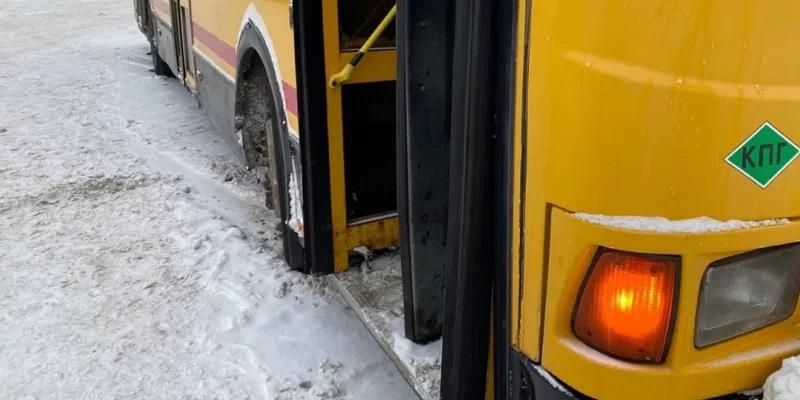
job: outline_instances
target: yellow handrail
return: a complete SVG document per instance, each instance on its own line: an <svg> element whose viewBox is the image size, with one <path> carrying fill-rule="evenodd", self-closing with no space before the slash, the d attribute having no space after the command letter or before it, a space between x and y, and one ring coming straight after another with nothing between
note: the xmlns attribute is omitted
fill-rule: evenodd
<svg viewBox="0 0 800 400"><path fill-rule="evenodd" d="M340 87L345 81L349 80L354 69L382 34L395 17L396 15L396 5L394 5L378 26L344 68L339 73L335 74L330 78L329 85L330 87L335 89Z"/></svg>

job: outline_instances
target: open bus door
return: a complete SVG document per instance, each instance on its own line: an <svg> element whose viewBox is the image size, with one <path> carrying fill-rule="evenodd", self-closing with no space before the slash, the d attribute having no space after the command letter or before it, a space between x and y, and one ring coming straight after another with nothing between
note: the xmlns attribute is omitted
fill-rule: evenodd
<svg viewBox="0 0 800 400"><path fill-rule="evenodd" d="M395 245L400 237L402 268L396 255L376 261L375 272L366 275L354 270L336 276L347 299L423 398L483 399L487 386L502 393L506 379L487 379L488 360L504 360L507 344L506 287L493 288L493 282L505 282L506 268L494 243L505 246L507 221L499 219L507 212L509 200L502 190L507 183L512 64L514 8L511 1L450 1L433 4L411 1L398 3L398 36L390 29L363 58L348 81L335 89L325 84L347 64L367 36L395 4L389 1L342 0L335 2L294 1L294 7L303 172L306 240L307 269L313 273L345 271L351 251L360 245L375 250ZM392 337L395 322L380 319L395 312L399 303L406 337L418 343L413 350L426 356L410 362L395 353L400 341ZM491 327L492 290L498 291L496 316L500 322ZM489 356L491 330L499 346L498 356ZM382 280L377 287L363 282L367 280ZM387 307L389 312L369 314L380 307ZM403 232L398 233L397 204ZM490 368L502 377L506 369Z"/></svg>
<svg viewBox="0 0 800 400"><path fill-rule="evenodd" d="M331 169L316 171L329 182L333 226L347 227L333 238L357 238L342 248L349 250L360 243L375 248L395 240L396 231L358 230L361 222L354 203L377 190L391 192L399 204L402 269L396 255L375 261L372 273L349 271L336 276L345 296L423 399L477 399L505 392L506 369L491 367L489 363L503 362L508 345L507 289L492 282L506 283L508 252L495 249L508 248L507 217L510 201L504 189L509 181L509 156L514 38L514 9L512 1L426 2L407 1L398 3L398 51L384 48L366 55L343 87L324 89L325 103L313 98L310 91L300 98L326 112L327 135L310 139L327 152L316 153ZM306 2L295 2L297 16L317 16L323 20L322 46L300 48L300 65L321 73L321 68L308 62L312 51L326 54L325 76L332 77L349 61L360 42L344 45L361 26L375 26L392 3L372 2L333 2L316 9ZM365 164L349 167L349 163L363 161L352 158L347 141L360 138L361 149L378 154ZM397 165L397 188L382 185L375 175L364 174L359 168L390 171ZM391 317L401 304L406 337L421 344L403 344L396 336L397 321ZM397 121L387 119L375 125L386 98L397 104ZM381 136L385 129L366 129L374 137L359 136L358 123L389 128L398 150ZM351 4L371 4L358 16L355 30L346 26ZM398 346L411 346L420 359L397 354ZM371 113L348 123L349 111L361 108ZM394 86L394 71L385 71L387 64L394 68L396 56L399 81ZM320 75L315 76L315 95L322 95ZM367 187L352 179L351 172L361 173ZM496 313L491 314L493 290L497 292ZM499 379L487 376L487 370L496 372ZM323 128L319 120L306 123ZM500 321L492 327L492 314ZM300 84L301 92L312 87ZM497 355L489 355L492 348L498 349ZM390 164L383 164L381 158L389 158ZM314 32L306 27L304 35ZM499 345L491 346L490 337ZM335 262L337 272L342 262Z"/></svg>
<svg viewBox="0 0 800 400"><path fill-rule="evenodd" d="M511 295L511 239L514 225L512 221L512 167L516 86L518 0L456 0L453 26L452 89L450 140L449 213L444 291L441 395L443 399L524 399L527 394L512 359L510 306L514 299Z"/></svg>
<svg viewBox="0 0 800 400"><path fill-rule="evenodd" d="M398 61L397 124L397 149L398 192L404 309L406 337L420 343L424 343L440 338L442 329L443 292L446 259L449 203L450 139L452 56L452 25L455 1L430 2L411 0L398 3Z"/></svg>
<svg viewBox="0 0 800 400"><path fill-rule="evenodd" d="M314 273L345 271L356 249L381 250L397 245L398 235L395 157L395 64L396 54L393 25L387 29L347 82L336 88L328 86L328 78L339 72L346 65L394 4L390 1L339 0L319 3L296 1L293 6L298 79L304 198L306 271Z"/></svg>
<svg viewBox="0 0 800 400"><path fill-rule="evenodd" d="M573 398L638 399L750 398L781 359L799 353L798 264L797 187L790 182L799 173L770 148L795 149L800 123L793 112L799 99L786 95L800 83L798 52L784 52L798 47L787 32L786 11L796 4L725 7L712 2L679 2L680 15L697 16L676 24L655 2L615 8L604 3L552 2L464 0L454 2L449 137L435 137L449 130L417 128L434 125L414 110L426 103L442 106L418 88L431 85L438 57L413 37L416 29L438 23L410 2L399 4L399 128L400 204L405 291L407 335L414 340L424 311L436 313L435 295L442 295L441 385L435 391L444 399L569 399ZM428 204L413 199L416 192L434 177L413 171L417 165L432 165L434 139L449 141L448 179L446 257L420 245L419 220ZM712 231L681 230L673 221L706 215L716 218ZM685 49L685 35L701 28L712 46ZM656 217L643 226L603 215L636 215ZM761 307L758 298L775 304L756 316L739 311ZM722 309L718 315L703 309L711 302ZM651 45L664 42L670 51ZM737 272L732 282L722 275ZM441 269L443 280L432 285ZM749 220L744 225L722 221ZM763 155L752 159L756 147Z"/></svg>

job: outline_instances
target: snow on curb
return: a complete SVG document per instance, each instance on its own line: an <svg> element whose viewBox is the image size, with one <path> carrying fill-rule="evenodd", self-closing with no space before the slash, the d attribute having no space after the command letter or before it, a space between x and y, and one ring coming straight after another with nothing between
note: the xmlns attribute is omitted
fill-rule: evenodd
<svg viewBox="0 0 800 400"><path fill-rule="evenodd" d="M771 375L766 381L764 388L764 400L795 400L800 399L800 356L788 358L783 361L781 369Z"/></svg>
<svg viewBox="0 0 800 400"><path fill-rule="evenodd" d="M680 220L672 220L662 217L628 216L614 216L580 213L574 213L575 217L583 221L602 226L636 231L660 233L672 233L695 234L723 232L736 230L779 225L791 223L788 219L775 219L756 221L742 221L738 220L720 221L706 216Z"/></svg>
<svg viewBox="0 0 800 400"><path fill-rule="evenodd" d="M372 335L392 360L417 393L420 399L431 400L440 398L442 339L423 345L417 344L407 339L404 334L402 281L399 252L393 252L380 256L369 262L364 262L360 268L354 268L342 273L333 275L329 278L369 329Z"/></svg>

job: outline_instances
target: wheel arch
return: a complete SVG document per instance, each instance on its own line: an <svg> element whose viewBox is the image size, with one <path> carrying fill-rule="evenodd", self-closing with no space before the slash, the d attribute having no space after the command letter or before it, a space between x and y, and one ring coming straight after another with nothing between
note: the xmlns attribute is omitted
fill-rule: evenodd
<svg viewBox="0 0 800 400"><path fill-rule="evenodd" d="M277 113L280 142L280 147L284 156L282 161L286 164L290 144L289 139L289 129L284 96L280 90L282 83L278 77L273 58L261 33L252 21L247 21L243 26L237 49L234 112L236 123L235 130L239 131L241 127L238 119L242 114L244 104L247 100L244 92L248 69L260 66L264 68L268 81L267 94L271 97ZM243 149L246 157L250 159L246 153L248 149ZM283 165L285 171L288 165Z"/></svg>
<svg viewBox="0 0 800 400"><path fill-rule="evenodd" d="M251 68L262 68L266 76L266 99L272 102L277 122L274 126L277 140L273 153L265 156L274 158L280 181L276 184L281 205L281 211L275 210L279 214L284 231L284 247L286 262L294 269L303 269L305 262L301 236L290 227L288 221L291 217L291 198L298 195L302 202L302 187L299 194L290 194L290 180L292 175L296 175L296 182L300 182L302 174L299 154L300 144L290 133L287 115L287 109L281 81L273 56L261 31L253 21L247 20L243 24L237 47L234 110L235 131L249 167L254 167L252 160L256 159L253 148L244 144L253 138L248 138L243 114L248 101L253 99L247 92L253 88L248 85Z"/></svg>

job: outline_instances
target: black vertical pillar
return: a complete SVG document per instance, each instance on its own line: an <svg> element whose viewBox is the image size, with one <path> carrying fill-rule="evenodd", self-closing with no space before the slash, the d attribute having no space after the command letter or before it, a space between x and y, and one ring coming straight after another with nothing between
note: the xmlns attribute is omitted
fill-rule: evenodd
<svg viewBox="0 0 800 400"><path fill-rule="evenodd" d="M303 209L305 232L305 262L304 271L308 273L321 274L334 272L333 255L328 146L326 86L322 24L322 2L318 0L293 0L293 17L298 94L299 119L303 194Z"/></svg>
<svg viewBox="0 0 800 400"><path fill-rule="evenodd" d="M489 349L494 270L499 267L495 246L496 202L495 192L510 189L498 186L495 166L497 125L496 96L498 71L495 50L497 0L457 0L455 13L452 97L450 191L447 265L446 265L441 394L442 400L484 400Z"/></svg>
<svg viewBox="0 0 800 400"><path fill-rule="evenodd" d="M515 78L517 62L516 56L518 4L518 0L495 0L494 29L495 33L493 55L495 80L493 86L495 106L494 124L494 170L491 179L494 183L494 205L493 272L493 314L494 400L503 400L513 398L512 387L521 388L522 384L515 377L519 376L515 369L520 365L512 355L510 331L511 285L510 279L512 262L511 249L512 232L515 226L512 222L513 196L513 160L514 108L516 82Z"/></svg>
<svg viewBox="0 0 800 400"><path fill-rule="evenodd" d="M451 89L453 0L438 1L418 0L399 0L398 5L397 36L398 48L397 119L397 141L398 202L404 295L406 337L417 342L426 342L437 338L441 333L447 235L450 132L450 101Z"/></svg>

